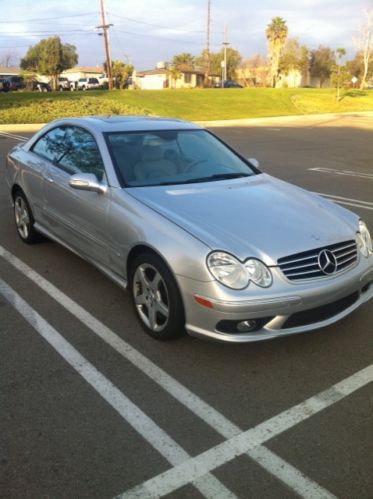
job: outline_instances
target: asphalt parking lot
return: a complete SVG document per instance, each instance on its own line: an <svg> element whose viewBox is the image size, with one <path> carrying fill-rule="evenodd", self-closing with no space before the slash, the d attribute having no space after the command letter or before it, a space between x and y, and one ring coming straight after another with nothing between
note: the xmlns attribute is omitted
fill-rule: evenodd
<svg viewBox="0 0 373 499"><path fill-rule="evenodd" d="M26 133L0 134L0 498L23 498L112 498L117 497L228 498L320 498L373 499L373 303L368 303L338 323L322 330L263 343L239 345L213 343L186 337L163 344L146 337L137 324L128 295L83 260L51 241L28 247L21 242L16 233L4 177L4 154ZM256 126L216 127L213 131L247 157L256 157L265 172L321 194L358 213L373 230L373 116L356 114L331 118L260 120Z"/></svg>

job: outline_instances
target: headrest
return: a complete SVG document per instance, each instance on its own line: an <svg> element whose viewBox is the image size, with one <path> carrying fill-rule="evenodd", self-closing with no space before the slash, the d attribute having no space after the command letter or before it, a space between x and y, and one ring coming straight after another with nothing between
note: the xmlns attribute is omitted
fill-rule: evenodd
<svg viewBox="0 0 373 499"><path fill-rule="evenodd" d="M144 146L142 150L141 155L143 161L157 161L163 159L163 152L161 147L157 146Z"/></svg>

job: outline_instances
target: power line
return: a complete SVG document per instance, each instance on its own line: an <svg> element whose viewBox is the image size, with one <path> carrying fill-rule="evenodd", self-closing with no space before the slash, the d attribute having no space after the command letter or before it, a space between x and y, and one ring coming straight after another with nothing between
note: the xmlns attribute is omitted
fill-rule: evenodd
<svg viewBox="0 0 373 499"><path fill-rule="evenodd" d="M16 23L16 24L20 23L22 24L30 22L34 22L36 23L42 21L46 21L60 19L71 18L89 16L87 15L97 14L97 12L88 12L90 13L78 14L70 15L45 18L24 19L14 20L0 21L0 24L12 24Z"/></svg>
<svg viewBox="0 0 373 499"><path fill-rule="evenodd" d="M196 44L200 45L200 42L193 40L186 40L173 38L165 37L161 35L157 35L140 33L133 32L125 30L116 29L116 33L117 32L125 34L128 34L139 37L144 38L142 37L151 38L156 38L160 40L165 40L163 41L167 42L171 41L184 43L189 44Z"/></svg>
<svg viewBox="0 0 373 499"><path fill-rule="evenodd" d="M127 21L154 27L168 30L184 32L195 33L204 33L204 31L202 30L188 30L172 27L161 25L150 23L143 21L135 19L122 16L119 15L111 12L110 14L113 16Z"/></svg>
<svg viewBox="0 0 373 499"><path fill-rule="evenodd" d="M23 37L31 36L35 36L56 35L57 33L64 34L72 34L76 33L87 34L95 34L92 27L91 31L81 29L71 30L62 31L57 29L58 30L49 31L51 30L45 31L40 31L22 32L14 33L3 35L1 35L1 38L14 38L12 39Z"/></svg>

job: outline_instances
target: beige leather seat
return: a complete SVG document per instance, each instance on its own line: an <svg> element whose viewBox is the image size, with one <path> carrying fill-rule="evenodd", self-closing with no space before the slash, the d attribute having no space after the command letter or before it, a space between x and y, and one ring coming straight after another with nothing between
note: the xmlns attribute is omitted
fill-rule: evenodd
<svg viewBox="0 0 373 499"><path fill-rule="evenodd" d="M141 159L134 167L134 175L137 180L145 180L151 178L171 177L177 175L177 167L170 160L164 159L162 148L157 146L145 146L142 151L141 155Z"/></svg>

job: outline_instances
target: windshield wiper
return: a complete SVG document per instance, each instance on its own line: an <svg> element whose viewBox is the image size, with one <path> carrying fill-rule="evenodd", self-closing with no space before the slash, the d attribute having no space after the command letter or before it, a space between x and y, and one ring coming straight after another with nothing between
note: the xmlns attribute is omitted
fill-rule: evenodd
<svg viewBox="0 0 373 499"><path fill-rule="evenodd" d="M209 176L196 178L194 179L190 179L179 181L168 181L162 182L158 184L150 184L153 185L160 185L164 186L171 185L179 185L193 183L198 183L207 182L213 180L217 180L232 179L252 176L252 174L240 173L223 173L221 174L216 174Z"/></svg>
<svg viewBox="0 0 373 499"><path fill-rule="evenodd" d="M251 176L251 174L243 173L222 173L220 174L216 174L204 177L201 177L193 179L186 180L186 181L182 183L193 183L206 182L214 180L216 180L233 179L238 178Z"/></svg>

